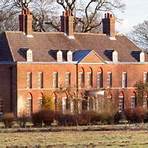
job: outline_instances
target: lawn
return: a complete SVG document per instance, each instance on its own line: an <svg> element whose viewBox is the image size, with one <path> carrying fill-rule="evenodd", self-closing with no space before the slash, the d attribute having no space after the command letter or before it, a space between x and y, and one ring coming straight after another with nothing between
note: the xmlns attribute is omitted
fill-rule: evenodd
<svg viewBox="0 0 148 148"><path fill-rule="evenodd" d="M0 148L8 146L9 147L15 146L24 147L42 147L49 146L47 147L66 148L71 148L78 147L76 148L91 147L89 148L96 147L112 147L114 148L119 147L140 148L138 147L147 148L148 146L148 131L89 131L85 132L75 131L67 131L62 132L39 132L9 133L0 133Z"/></svg>

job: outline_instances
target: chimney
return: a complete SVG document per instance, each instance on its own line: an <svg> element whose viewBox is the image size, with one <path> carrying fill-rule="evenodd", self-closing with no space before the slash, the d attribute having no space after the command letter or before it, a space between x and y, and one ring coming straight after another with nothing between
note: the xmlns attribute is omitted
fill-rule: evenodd
<svg viewBox="0 0 148 148"><path fill-rule="evenodd" d="M22 12L19 16L19 30L23 32L27 35L32 35L32 23L33 17L32 19L32 14L29 10L28 8L24 8L23 7Z"/></svg>
<svg viewBox="0 0 148 148"><path fill-rule="evenodd" d="M115 18L112 14L108 13L106 13L105 16L106 17L102 19L103 27L103 33L111 37L115 37Z"/></svg>
<svg viewBox="0 0 148 148"><path fill-rule="evenodd" d="M74 16L72 14L71 10L65 10L67 11L63 12L63 15L61 17L61 32L64 32L67 36L72 37L73 37L74 29Z"/></svg>

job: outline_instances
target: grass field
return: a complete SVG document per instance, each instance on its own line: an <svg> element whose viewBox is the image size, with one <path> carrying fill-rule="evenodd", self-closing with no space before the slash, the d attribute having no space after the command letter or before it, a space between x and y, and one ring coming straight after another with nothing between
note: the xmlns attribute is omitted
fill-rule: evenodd
<svg viewBox="0 0 148 148"><path fill-rule="evenodd" d="M21 133L0 133L0 148L8 146L9 147L17 146L22 147L42 147L49 146L47 147L70 148L74 148L75 147L80 148L91 147L89 148L96 147L111 147L115 148L117 147L142 148L148 148L148 131L104 131L78 132L70 131L68 132L31 132L25 133L27 132Z"/></svg>

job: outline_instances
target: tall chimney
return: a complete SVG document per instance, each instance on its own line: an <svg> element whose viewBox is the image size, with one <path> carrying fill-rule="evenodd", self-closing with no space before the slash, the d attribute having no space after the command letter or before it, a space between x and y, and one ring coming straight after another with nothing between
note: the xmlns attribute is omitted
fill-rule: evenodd
<svg viewBox="0 0 148 148"><path fill-rule="evenodd" d="M32 23L33 17L32 19L32 14L29 10L28 8L24 8L23 7L22 12L19 16L19 30L23 32L27 35L32 35Z"/></svg>
<svg viewBox="0 0 148 148"><path fill-rule="evenodd" d="M112 14L108 13L106 13L105 16L106 17L102 19L103 27L103 33L111 37L115 37L115 18Z"/></svg>
<svg viewBox="0 0 148 148"><path fill-rule="evenodd" d="M73 36L74 30L74 16L72 14L71 10L65 10L67 11L63 12L63 15L61 17L61 32L63 32L67 35L69 36Z"/></svg>

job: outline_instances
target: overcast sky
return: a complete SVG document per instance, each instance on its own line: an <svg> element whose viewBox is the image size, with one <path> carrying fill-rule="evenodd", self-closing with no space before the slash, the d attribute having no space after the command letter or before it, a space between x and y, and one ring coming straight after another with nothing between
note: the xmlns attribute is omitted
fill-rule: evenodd
<svg viewBox="0 0 148 148"><path fill-rule="evenodd" d="M148 20L148 0L122 0L125 2L126 6L126 8L124 14L120 14L119 17L123 20L121 24L117 24L117 30L121 32L125 33L129 32L132 28L132 26L139 24L137 23L141 23L145 20Z"/></svg>

